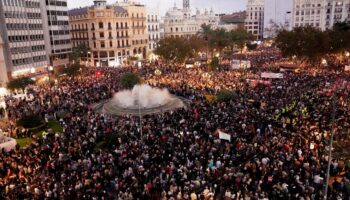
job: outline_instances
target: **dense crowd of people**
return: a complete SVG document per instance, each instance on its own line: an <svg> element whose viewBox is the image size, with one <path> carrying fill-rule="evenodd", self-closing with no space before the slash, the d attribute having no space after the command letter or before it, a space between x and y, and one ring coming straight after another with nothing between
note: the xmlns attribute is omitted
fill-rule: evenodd
<svg viewBox="0 0 350 200"><path fill-rule="evenodd" d="M286 72L283 79L273 80L269 86L260 85L253 87L247 80L260 79L260 69L252 69L245 71L234 71L225 66L217 71L209 73L203 68L188 69L176 67L162 66L139 69L130 67L121 69L99 68L102 74L97 77L95 69L89 69L78 78L66 78L53 86L43 85L36 88L33 100L27 101L14 99L7 103L6 111L8 118L13 124L8 131L15 129L15 121L25 114L33 114L58 120L63 128L63 133L47 130L49 134L43 138L33 137L33 142L26 148L18 148L9 152L2 151L0 158L0 195L5 199L190 199L323 199L327 171L329 140L332 128L336 129L334 137L336 141L349 140L350 116L350 104L348 91L342 87L349 76L325 72L321 74L298 73ZM147 83L156 87L168 88L171 93L190 99L187 108L161 114L143 117L142 136L138 117L128 116L112 118L103 114L95 113L90 105L112 97L114 93L120 91L119 78L125 72L138 73ZM349 158L338 157L331 160L331 178L329 182L329 199L350 199L350 165ZM237 97L227 102L208 101L207 95L213 95L222 90L235 91ZM97 142L106 140L116 137L110 148L97 148ZM230 133L231 141L219 140L218 132ZM333 127L331 114L336 107L335 122ZM61 117L58 113L68 113ZM160 70L162 74L153 72Z"/></svg>

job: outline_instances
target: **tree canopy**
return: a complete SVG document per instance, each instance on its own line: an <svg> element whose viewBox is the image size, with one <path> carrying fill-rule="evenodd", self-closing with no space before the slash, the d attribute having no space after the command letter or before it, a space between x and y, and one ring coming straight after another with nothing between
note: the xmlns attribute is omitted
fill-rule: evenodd
<svg viewBox="0 0 350 200"><path fill-rule="evenodd" d="M290 31L285 30L281 30L278 34L275 41L276 46L281 50L283 55L287 57L295 57L303 61L306 61L312 64L321 63L321 58L329 54L340 53L350 49L350 44L349 40L350 36L350 29L348 24L335 24L332 30L321 31L320 29L309 26L305 27L297 27Z"/></svg>
<svg viewBox="0 0 350 200"><path fill-rule="evenodd" d="M200 51L210 51L213 58L214 51L221 53L224 49L228 47L232 50L233 47L236 46L240 49L244 48L247 42L253 39L252 35L248 33L242 27L236 30L228 31L224 29L212 29L210 25L206 25L204 24L198 34L190 37L168 37L163 39L159 41L155 53L160 56L164 59L168 61L182 63L187 59L196 57L196 53Z"/></svg>
<svg viewBox="0 0 350 200"><path fill-rule="evenodd" d="M141 83L141 79L137 74L133 73L126 73L122 75L120 81L120 86L121 84L122 88L127 89L131 89L136 85Z"/></svg>
<svg viewBox="0 0 350 200"><path fill-rule="evenodd" d="M88 53L89 49L88 45L82 44L78 46L73 48L71 53L69 57L71 62L75 63L79 63L79 61L82 55L84 55L86 57Z"/></svg>
<svg viewBox="0 0 350 200"><path fill-rule="evenodd" d="M61 66L56 68L55 72L55 76L60 77L58 76L65 75L66 75L70 77L74 77L78 75L83 69L84 67L79 64L79 62L75 62L75 63L68 66Z"/></svg>
<svg viewBox="0 0 350 200"><path fill-rule="evenodd" d="M9 81L7 85L7 88L11 90L22 89L24 92L24 90L27 86L35 84L35 81L28 77L24 77L15 79Z"/></svg>

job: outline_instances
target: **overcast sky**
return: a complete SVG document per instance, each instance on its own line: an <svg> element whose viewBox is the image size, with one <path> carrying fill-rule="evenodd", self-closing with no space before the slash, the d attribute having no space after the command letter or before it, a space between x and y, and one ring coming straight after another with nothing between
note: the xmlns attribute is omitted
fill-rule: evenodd
<svg viewBox="0 0 350 200"><path fill-rule="evenodd" d="M247 0L190 0L192 11L193 12L198 8L202 10L206 8L210 10L212 7L215 13L230 13L245 10ZM146 5L149 8L158 10L159 14L164 15L166 11L176 3L177 7L182 7L182 0L137 0L135 1ZM68 5L69 9L92 5L94 0L68 0ZM115 3L117 0L107 0L108 3Z"/></svg>

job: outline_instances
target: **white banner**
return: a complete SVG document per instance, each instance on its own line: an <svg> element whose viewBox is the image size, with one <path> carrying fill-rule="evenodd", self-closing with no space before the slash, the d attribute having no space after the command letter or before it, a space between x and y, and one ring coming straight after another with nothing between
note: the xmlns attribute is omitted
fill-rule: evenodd
<svg viewBox="0 0 350 200"><path fill-rule="evenodd" d="M220 139L229 141L230 143L231 139L231 135L230 135L219 130L218 129L219 137Z"/></svg>
<svg viewBox="0 0 350 200"><path fill-rule="evenodd" d="M350 71L350 64L349 66L345 66L344 72L345 71L347 72Z"/></svg>
<svg viewBox="0 0 350 200"><path fill-rule="evenodd" d="M246 69L251 68L251 62L246 60L232 60L231 63L231 68L234 69Z"/></svg>
<svg viewBox="0 0 350 200"><path fill-rule="evenodd" d="M10 151L14 149L15 149L15 147L17 143L15 139L8 137L6 137L2 135L0 137L0 150L3 149L6 151Z"/></svg>
<svg viewBox="0 0 350 200"><path fill-rule="evenodd" d="M265 78L276 79L283 79L284 77L285 76L281 73L274 73L265 72L261 73L261 78Z"/></svg>

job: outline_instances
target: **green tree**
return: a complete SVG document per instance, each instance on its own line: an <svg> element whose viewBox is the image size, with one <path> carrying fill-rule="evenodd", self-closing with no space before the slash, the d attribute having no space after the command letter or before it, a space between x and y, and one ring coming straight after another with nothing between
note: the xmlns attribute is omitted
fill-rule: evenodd
<svg viewBox="0 0 350 200"><path fill-rule="evenodd" d="M68 66L63 66L57 67L54 73L56 77L59 77L63 75L66 75L70 77L74 77L76 76L83 71L84 67L85 66L80 65L79 62L77 62Z"/></svg>
<svg viewBox="0 0 350 200"><path fill-rule="evenodd" d="M246 31L244 28L238 28L240 29L230 31L229 34L229 42L233 50L234 45L235 46L242 52L244 48L248 42L254 40L254 36Z"/></svg>
<svg viewBox="0 0 350 200"><path fill-rule="evenodd" d="M213 57L211 62L210 63L209 68L210 66L210 71L214 71L218 69L219 65L219 59L217 57Z"/></svg>
<svg viewBox="0 0 350 200"><path fill-rule="evenodd" d="M321 58L325 56L330 50L330 41L329 34L318 29L313 27L296 27L291 31L283 30L280 32L278 34L275 41L277 47L281 50L283 55L287 57L293 57L295 56L299 59L297 60L306 61L311 64L320 64Z"/></svg>
<svg viewBox="0 0 350 200"><path fill-rule="evenodd" d="M44 124L45 123L43 119L38 115L34 115L30 114L31 115L25 115L20 118L16 123L17 126L21 126L25 128L32 128L37 127Z"/></svg>
<svg viewBox="0 0 350 200"><path fill-rule="evenodd" d="M83 44L82 44L78 46L73 48L71 53L69 57L71 62L72 61L75 65L75 63L80 63L81 56L82 57L87 57L88 55L89 47L87 45Z"/></svg>
<svg viewBox="0 0 350 200"><path fill-rule="evenodd" d="M330 52L333 53L342 53L345 51L349 51L350 49L350 39L349 41L350 35L350 24L348 23L343 22L339 23L335 23L332 30L327 30L327 33L329 37L330 43Z"/></svg>
<svg viewBox="0 0 350 200"><path fill-rule="evenodd" d="M172 62L183 63L187 58L191 56L191 51L192 51L191 47L188 43L188 42L187 38L179 37L168 37L159 41L156 50L155 48L155 53L160 56L165 60L168 62Z"/></svg>
<svg viewBox="0 0 350 200"><path fill-rule="evenodd" d="M236 99L238 96L235 92L226 90L223 90L219 92L216 97L216 101L219 102L226 102Z"/></svg>
<svg viewBox="0 0 350 200"><path fill-rule="evenodd" d="M122 88L127 89L131 89L136 85L141 83L141 79L137 74L131 73L126 73L122 75L120 81L120 86L121 84Z"/></svg>
<svg viewBox="0 0 350 200"><path fill-rule="evenodd" d="M26 77L24 77L15 79L9 81L7 85L7 88L11 90L22 89L20 90L24 91L26 87L30 85L34 85L35 83L36 82L31 79L32 78Z"/></svg>

